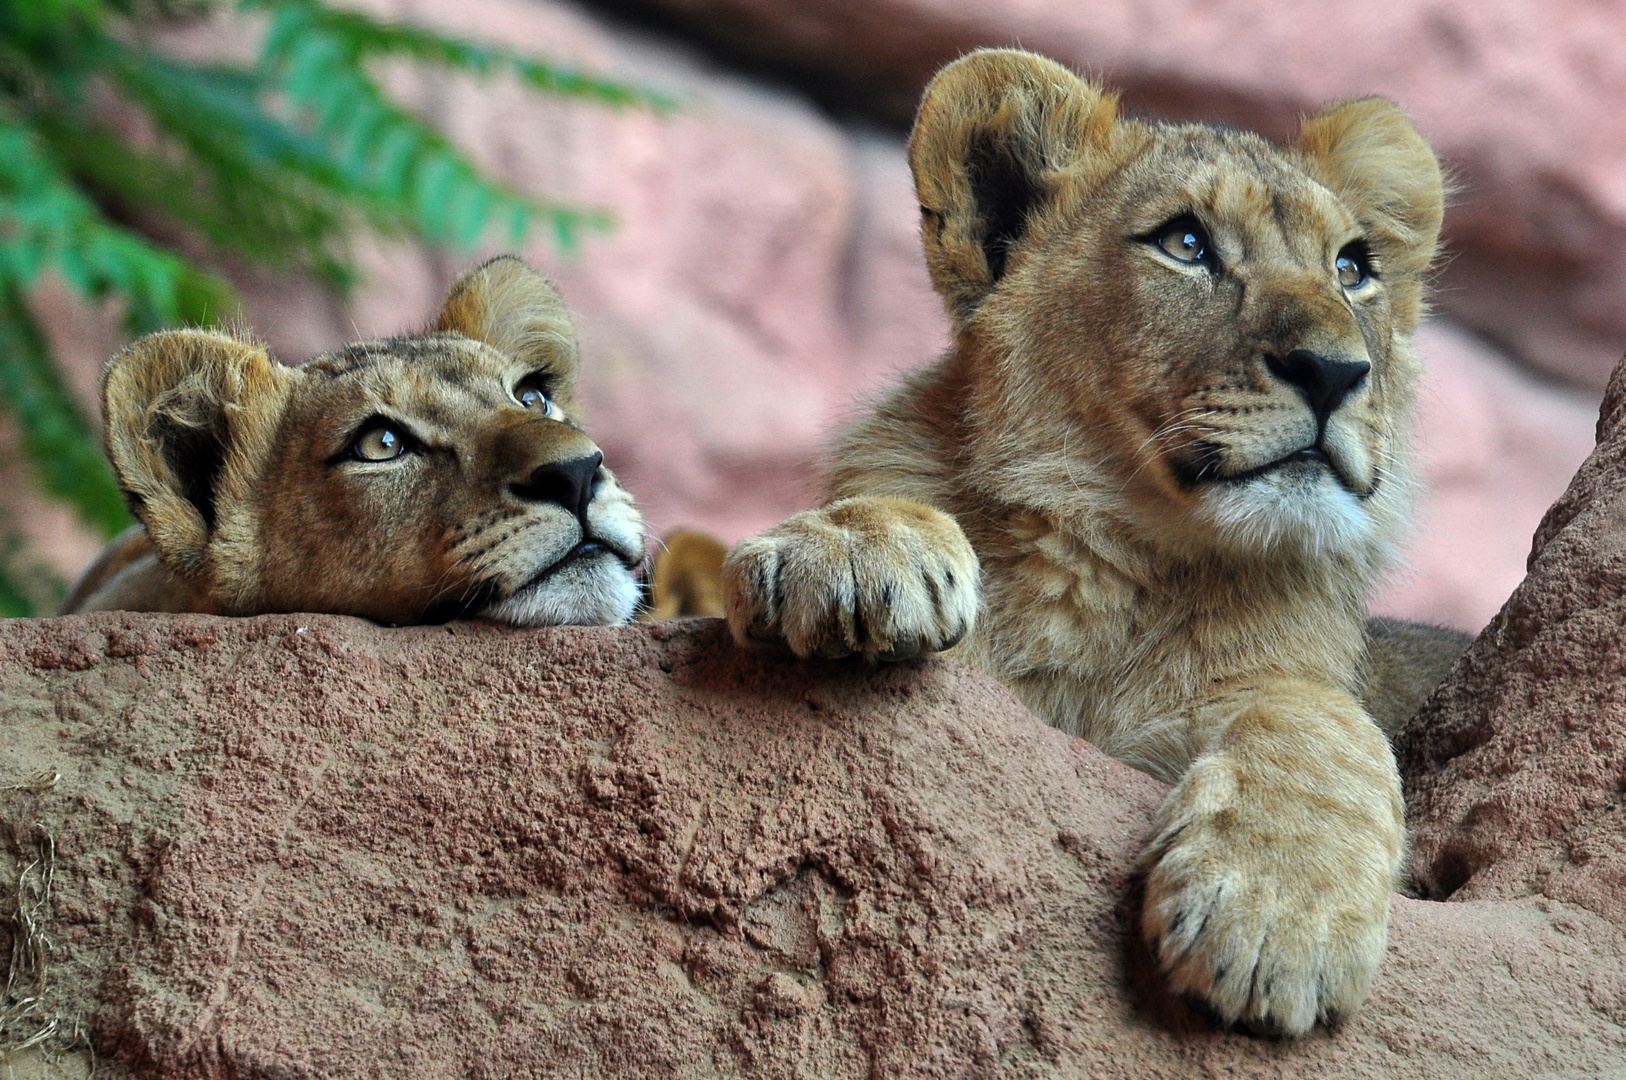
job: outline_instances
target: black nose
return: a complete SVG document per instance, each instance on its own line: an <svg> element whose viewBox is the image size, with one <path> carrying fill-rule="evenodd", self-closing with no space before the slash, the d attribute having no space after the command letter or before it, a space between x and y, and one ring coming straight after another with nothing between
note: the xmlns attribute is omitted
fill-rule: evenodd
<svg viewBox="0 0 1626 1080"><path fill-rule="evenodd" d="M1328 416L1337 409L1349 392L1359 385L1371 369L1369 362L1330 360L1307 350L1290 351L1283 359L1266 354L1266 364L1275 376L1301 390L1320 424L1324 424Z"/></svg>
<svg viewBox="0 0 1626 1080"><path fill-rule="evenodd" d="M518 498L528 501L553 503L565 509L584 522L596 486L598 470L602 462L602 453L597 453L569 461L548 463L536 468L526 481L512 484L510 489Z"/></svg>

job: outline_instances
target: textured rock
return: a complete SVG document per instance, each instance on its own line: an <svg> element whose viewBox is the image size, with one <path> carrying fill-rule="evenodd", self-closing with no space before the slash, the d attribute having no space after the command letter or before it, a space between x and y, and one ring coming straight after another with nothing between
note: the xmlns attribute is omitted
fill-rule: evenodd
<svg viewBox="0 0 1626 1080"><path fill-rule="evenodd" d="M1085 4L1038 0L623 0L615 6L660 12L713 39L775 66L799 70L811 84L841 83L840 95L882 107L906 122L931 71L972 46L1019 44L1088 70L1125 89L1130 107L1168 116L1219 119L1286 137L1296 131L1298 115L1343 97L1379 93L1398 100L1452 166L1463 190L1446 220L1446 237L1457 256L1444 271L1440 307L1508 343L1524 360L1599 389L1626 346L1626 131L1614 120L1626 106L1626 8L1583 0L1422 0L1384 4L1353 0L1306 4L1282 0L1106 0Z"/></svg>
<svg viewBox="0 0 1626 1080"><path fill-rule="evenodd" d="M1338 1030L1289 1044L1218 1032L1160 995L1132 939L1133 861L1164 787L1031 719L999 685L956 665L805 665L734 650L717 622L535 632L468 624L395 630L341 617L275 616L244 620L111 614L0 624L0 786L1 865L5 883L56 838L49 1007L91 1031L103 1077L475 1076L694 1077L1192 1076L1444 1077L1606 1075L1626 1069L1626 946L1620 921L1547 897L1465 905L1396 900L1390 951L1365 1010ZM43 770L61 778L46 790L26 780Z"/></svg>
<svg viewBox="0 0 1626 1080"><path fill-rule="evenodd" d="M1461 661L1451 681L1400 734L1397 747L1410 780L1407 793L1414 833L1413 872L1431 896L1494 900L1537 895L1577 905L1626 924L1626 367L1624 361L1613 377L1598 423L1598 446L1542 521L1532 544L1529 575Z"/></svg>

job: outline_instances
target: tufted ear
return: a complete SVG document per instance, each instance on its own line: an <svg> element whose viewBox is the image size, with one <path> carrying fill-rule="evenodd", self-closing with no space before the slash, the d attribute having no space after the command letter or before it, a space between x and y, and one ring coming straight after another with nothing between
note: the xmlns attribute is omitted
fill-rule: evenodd
<svg viewBox="0 0 1626 1080"><path fill-rule="evenodd" d="M1413 325L1421 312L1422 285L1419 278L1436 256L1447 188L1435 154L1396 105L1383 98L1360 98L1332 106L1304 123L1295 146L1309 171L1349 205L1368 232L1368 239L1405 322Z"/></svg>
<svg viewBox="0 0 1626 1080"><path fill-rule="evenodd" d="M1034 214L1053 196L1060 172L1088 172L1117 127L1117 98L1052 60L1019 50L979 50L940 69L925 91L909 142L909 157L922 214L922 233L930 275L956 321L967 319L1005 272L1011 253L1020 243Z"/></svg>
<svg viewBox="0 0 1626 1080"><path fill-rule="evenodd" d="M553 380L552 395L568 400L573 396L578 372L578 354L574 332L564 301L552 283L515 256L501 256L464 273L454 282L432 330L444 332L456 332L488 344L523 361L548 370Z"/></svg>
<svg viewBox="0 0 1626 1080"><path fill-rule="evenodd" d="M152 334L135 342L107 361L101 383L106 448L123 492L165 564L183 578L198 579L211 563L210 546L225 519L249 503L252 487L270 450L289 392L300 375L274 361L263 348L223 333L182 329Z"/></svg>

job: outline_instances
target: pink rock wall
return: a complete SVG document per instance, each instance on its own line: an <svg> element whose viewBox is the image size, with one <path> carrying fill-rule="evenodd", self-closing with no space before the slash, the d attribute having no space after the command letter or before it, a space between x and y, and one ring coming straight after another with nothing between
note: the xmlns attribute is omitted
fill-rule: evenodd
<svg viewBox="0 0 1626 1080"><path fill-rule="evenodd" d="M1443 318L1423 324L1416 339L1426 364L1415 423L1420 489L1414 530L1402 549L1400 563L1371 604L1378 612L1475 631L1488 622L1524 576L1532 531L1565 482L1592 449L1596 405L1593 396L1541 380Z"/></svg>
<svg viewBox="0 0 1626 1080"><path fill-rule="evenodd" d="M549 102L507 86L398 75L398 87L497 174L524 188L612 210L618 228L563 256L539 239L526 254L558 279L580 322L590 424L658 534L684 524L707 528L730 540L763 528L815 498L815 459L827 432L894 373L930 360L946 343L947 325L920 256L913 193L899 135L840 125L799 96L733 75L670 42L617 29L567 4L533 0L376 0L375 9L549 54L685 94L687 109L667 118ZM1564 390L1533 377L1443 318L1420 335L1431 368L1418 426L1426 490L1405 562L1375 603L1381 610L1475 629L1489 619L1521 575L1530 532L1588 449L1596 392ZM244 275L248 319L287 359L298 360L360 335L396 333L421 324L464 259L399 245L362 249L368 281L347 307L302 281ZM900 86L927 70L947 39L924 31L955 8L890 3L863 9L793 3L771 8L694 7L770 29L800 11L807 27L852 38L850 50L779 51L849 79L882 70ZM82 393L93 393L96 370L116 339L105 323L50 294L42 297ZM1266 124L1344 89L1305 82L1315 65L1293 59L1291 85L1267 80L1246 100ZM57 518L33 515L43 551L72 574L96 546ZM983 34L1073 16L1059 5L1020 5L983 9ZM1245 38L1250 23L1204 9L1192 15L1209 44L1224 26ZM241 45L206 26L176 43L195 52ZM1149 95L1124 42L1112 70ZM1237 115L1244 98L1215 91L1207 115ZM1077 60L1086 38L1053 38L1056 54ZM1232 58L1225 86L1245 84L1243 58ZM1168 35L1156 6L1135 17ZM1284 28L1268 29L1268 39L1292 54Z"/></svg>

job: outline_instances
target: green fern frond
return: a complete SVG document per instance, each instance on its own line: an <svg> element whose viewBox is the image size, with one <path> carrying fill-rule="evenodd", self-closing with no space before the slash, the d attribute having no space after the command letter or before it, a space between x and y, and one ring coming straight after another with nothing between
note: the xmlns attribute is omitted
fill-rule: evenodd
<svg viewBox="0 0 1626 1080"><path fill-rule="evenodd" d="M507 50L455 38L405 23L384 22L355 11L333 9L313 0L246 0L244 7L271 11L275 14L261 54L275 63L301 50L301 43L316 33L341 49L345 62L353 66L374 56L402 57L429 65L485 77L506 71L534 89L557 96L589 99L613 107L641 107L661 114L677 109L681 102L673 95L651 88L635 86L598 77L580 69L554 64Z"/></svg>
<svg viewBox="0 0 1626 1080"><path fill-rule="evenodd" d="M573 248L583 230L604 231L613 221L606 213L542 200L490 180L440 133L389 99L357 60L357 43L328 28L311 12L319 10L304 3L275 4L280 10L263 56L268 70L291 105L310 118L314 135L335 150L334 160L346 169L346 179L369 197L386 205L410 208L416 232L464 248L478 241L490 219L498 216L510 222L509 241L518 245L536 219L548 223L559 246ZM374 23L338 20L344 27Z"/></svg>
<svg viewBox="0 0 1626 1080"><path fill-rule="evenodd" d="M205 322L238 305L234 293L220 278L199 270L180 257L107 220L61 168L41 148L30 130L0 115L0 289L25 296L42 270L52 269L85 298L98 299L115 293L126 302L131 329L140 332L182 322Z"/></svg>

